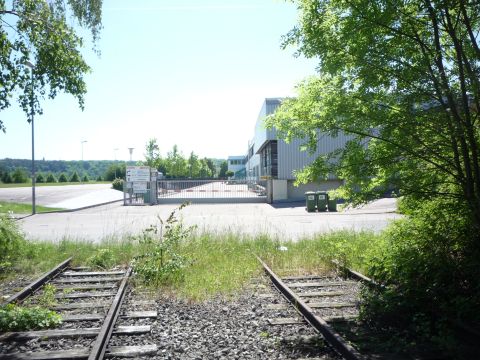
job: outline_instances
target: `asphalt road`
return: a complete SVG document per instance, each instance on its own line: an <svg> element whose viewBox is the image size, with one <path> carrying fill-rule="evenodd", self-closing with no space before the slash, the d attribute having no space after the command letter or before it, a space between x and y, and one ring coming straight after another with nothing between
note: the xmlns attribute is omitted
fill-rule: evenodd
<svg viewBox="0 0 480 360"><path fill-rule="evenodd" d="M111 184L82 184L78 185L50 186L40 186L36 187L36 204L45 206L69 209L75 209L95 204L104 203L116 200L123 199L123 194L116 190L111 189ZM32 191L31 187L20 187L16 188L0 188L0 200L21 203L31 203L32 199Z"/></svg>
<svg viewBox="0 0 480 360"><path fill-rule="evenodd" d="M395 213L396 204L394 199L382 199L361 209L350 209L344 212L332 213L306 213L304 204L299 203L272 205L263 203L241 204L200 204L188 206L179 214L186 225L197 225L197 231L215 233L233 232L237 234L254 235L267 234L282 240L290 239L294 240L320 233L343 229L360 231L367 230L378 232L382 230L393 220L402 216ZM20 220L20 225L30 239L58 241L64 238L93 241L99 241L107 239L120 239L126 236L137 234L147 227L153 224L159 225L158 216L165 220L177 205L137 206L123 206L121 202L68 213L40 214Z"/></svg>

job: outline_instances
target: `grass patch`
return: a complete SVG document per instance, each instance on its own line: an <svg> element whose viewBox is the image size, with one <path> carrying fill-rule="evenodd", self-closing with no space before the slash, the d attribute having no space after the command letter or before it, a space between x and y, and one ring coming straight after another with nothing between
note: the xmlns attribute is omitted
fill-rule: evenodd
<svg viewBox="0 0 480 360"><path fill-rule="evenodd" d="M109 181L90 181L88 182L66 182L44 183L35 183L35 187L54 186L78 185L104 184L111 184L111 182ZM32 186L31 181L30 182L24 183L9 183L5 184L0 182L0 188L11 188L26 187L30 187Z"/></svg>
<svg viewBox="0 0 480 360"><path fill-rule="evenodd" d="M267 236L258 236L254 237L235 233L196 233L176 243L170 254L176 258L180 256L188 260L180 271L175 270L175 276L167 277L158 282L150 276L142 285L148 287L155 292L172 292L181 297L193 300L202 300L219 295L230 296L243 287L253 278L262 274L262 270L254 255L260 256L278 275L291 275L328 272L331 268L330 260L337 259L361 272L366 268L368 258L383 241L382 237L371 233L358 233L343 231L318 236L294 242L281 242ZM12 237L16 247L11 247L11 242L5 244L5 248L15 253L3 262L10 265L6 266L0 277L15 277L21 274L35 276L46 271L69 257L74 257L73 265L87 265L103 269L115 266L126 266L141 255L150 254L160 249L159 244L161 232L151 232L152 241L145 241L146 231L142 235L132 238L106 240L98 243L65 239L57 243L49 242L29 242ZM11 220L3 218L5 228L14 233L15 224Z"/></svg>
<svg viewBox="0 0 480 360"><path fill-rule="evenodd" d="M0 214L7 214L10 212L16 214L28 214L32 212L32 205L30 204L16 203L12 202L0 201ZM36 205L36 212L45 212L62 210L64 209L58 208L54 208Z"/></svg>

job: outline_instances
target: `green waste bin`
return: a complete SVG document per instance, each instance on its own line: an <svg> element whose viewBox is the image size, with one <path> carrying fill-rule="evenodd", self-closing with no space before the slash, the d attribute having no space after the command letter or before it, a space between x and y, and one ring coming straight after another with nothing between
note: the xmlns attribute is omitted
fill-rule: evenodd
<svg viewBox="0 0 480 360"><path fill-rule="evenodd" d="M322 191L318 191L317 193L316 191L317 207L318 211L321 212L325 212L327 208L328 196L328 195L326 192Z"/></svg>
<svg viewBox="0 0 480 360"><path fill-rule="evenodd" d="M144 204L150 204L150 190L147 190L147 192L143 194Z"/></svg>
<svg viewBox="0 0 480 360"><path fill-rule="evenodd" d="M331 212L336 212L337 210L337 200L329 197L328 200L328 211Z"/></svg>
<svg viewBox="0 0 480 360"><path fill-rule="evenodd" d="M315 212L316 202L316 193L311 191L307 192L305 192L306 204L306 210L309 212Z"/></svg>

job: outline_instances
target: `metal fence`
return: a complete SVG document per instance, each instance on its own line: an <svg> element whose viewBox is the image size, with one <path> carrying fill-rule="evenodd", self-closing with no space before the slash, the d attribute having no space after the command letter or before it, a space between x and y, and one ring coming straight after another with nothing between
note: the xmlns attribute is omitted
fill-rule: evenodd
<svg viewBox="0 0 480 360"><path fill-rule="evenodd" d="M239 180L161 180L157 182L157 194L158 203L171 203L187 201L196 202L266 202L266 184L259 182Z"/></svg>

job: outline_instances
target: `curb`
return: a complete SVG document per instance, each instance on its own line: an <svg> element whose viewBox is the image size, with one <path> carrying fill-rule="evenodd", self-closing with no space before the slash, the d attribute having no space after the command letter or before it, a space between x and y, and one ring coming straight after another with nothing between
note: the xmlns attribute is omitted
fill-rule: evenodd
<svg viewBox="0 0 480 360"><path fill-rule="evenodd" d="M107 202L95 204L77 208L72 209L56 210L37 213L34 215L39 215L57 213L67 213L74 212L87 209L96 207L115 203L124 201L124 199L118 199L120 200L115 200ZM15 218L15 220L20 220L33 216L33 214L31 214L24 216Z"/></svg>

